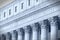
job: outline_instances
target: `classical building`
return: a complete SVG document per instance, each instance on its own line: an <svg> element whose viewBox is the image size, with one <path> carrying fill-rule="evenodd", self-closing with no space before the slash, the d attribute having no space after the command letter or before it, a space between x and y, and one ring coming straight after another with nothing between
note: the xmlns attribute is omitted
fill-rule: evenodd
<svg viewBox="0 0 60 40"><path fill-rule="evenodd" d="M60 0L14 0L14 1L5 6L1 8L0 9L0 40L60 40Z"/></svg>

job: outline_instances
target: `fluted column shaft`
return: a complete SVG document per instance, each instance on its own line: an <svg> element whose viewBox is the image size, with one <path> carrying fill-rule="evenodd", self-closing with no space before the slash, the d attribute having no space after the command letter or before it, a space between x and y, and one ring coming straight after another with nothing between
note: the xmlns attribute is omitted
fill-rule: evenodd
<svg viewBox="0 0 60 40"><path fill-rule="evenodd" d="M0 40L1 40L1 36L0 35Z"/></svg>
<svg viewBox="0 0 60 40"><path fill-rule="evenodd" d="M12 40L15 40L14 34L12 32Z"/></svg>
<svg viewBox="0 0 60 40"><path fill-rule="evenodd" d="M9 31L6 35L6 40L12 40L12 36L10 32Z"/></svg>
<svg viewBox="0 0 60 40"><path fill-rule="evenodd" d="M48 28L49 24L48 26L48 20L45 20L41 22L41 40L48 40Z"/></svg>
<svg viewBox="0 0 60 40"><path fill-rule="evenodd" d="M39 32L39 26L40 28L39 23L36 23L32 25L32 40L39 40L39 35L40 37Z"/></svg>
<svg viewBox="0 0 60 40"><path fill-rule="evenodd" d="M24 40L24 29L22 28L20 28L18 32L18 40Z"/></svg>
<svg viewBox="0 0 60 40"><path fill-rule="evenodd" d="M12 32L12 40L15 40L14 34Z"/></svg>
<svg viewBox="0 0 60 40"><path fill-rule="evenodd" d="M12 40L17 40L18 36L18 34L16 30L15 29L12 33Z"/></svg>
<svg viewBox="0 0 60 40"><path fill-rule="evenodd" d="M2 34L1 40L6 40L6 35L4 34Z"/></svg>
<svg viewBox="0 0 60 40"><path fill-rule="evenodd" d="M58 30L58 17L56 16L52 18L50 22L51 24L51 40L57 40L57 36Z"/></svg>
<svg viewBox="0 0 60 40"><path fill-rule="evenodd" d="M31 40L32 36L31 32L32 34L32 30L30 25L29 25L25 27L25 40Z"/></svg>
<svg viewBox="0 0 60 40"><path fill-rule="evenodd" d="M0 40L1 40L1 34L0 36Z"/></svg>
<svg viewBox="0 0 60 40"><path fill-rule="evenodd" d="M6 36L6 40L9 40L9 37L7 33Z"/></svg>

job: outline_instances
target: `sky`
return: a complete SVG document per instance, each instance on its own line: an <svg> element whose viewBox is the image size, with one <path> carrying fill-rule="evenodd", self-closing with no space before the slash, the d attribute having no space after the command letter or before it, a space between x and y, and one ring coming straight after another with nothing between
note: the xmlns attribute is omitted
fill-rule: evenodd
<svg viewBox="0 0 60 40"><path fill-rule="evenodd" d="M1 8L8 4L12 2L14 0L0 0L0 8Z"/></svg>

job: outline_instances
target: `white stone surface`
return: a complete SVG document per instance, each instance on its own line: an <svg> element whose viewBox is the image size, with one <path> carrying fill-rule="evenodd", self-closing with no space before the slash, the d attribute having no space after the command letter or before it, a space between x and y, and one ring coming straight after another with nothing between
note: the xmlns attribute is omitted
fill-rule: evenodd
<svg viewBox="0 0 60 40"><path fill-rule="evenodd" d="M55 26L51 25L51 40L57 40L57 26Z"/></svg>
<svg viewBox="0 0 60 40"><path fill-rule="evenodd" d="M32 40L37 40L38 39L37 35L38 37L37 33L38 35L37 31L33 31L32 38Z"/></svg>
<svg viewBox="0 0 60 40"><path fill-rule="evenodd" d="M47 40L48 37L47 36L48 33L46 32L47 30L42 28L41 31L41 40Z"/></svg>

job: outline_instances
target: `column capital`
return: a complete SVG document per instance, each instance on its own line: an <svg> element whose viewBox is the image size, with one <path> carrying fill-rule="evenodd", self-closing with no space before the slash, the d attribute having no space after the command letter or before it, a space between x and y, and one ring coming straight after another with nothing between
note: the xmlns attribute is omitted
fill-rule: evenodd
<svg viewBox="0 0 60 40"><path fill-rule="evenodd" d="M50 18L50 20L49 20L51 25L53 25L57 26L58 25L59 17L57 16L53 16L55 17Z"/></svg>
<svg viewBox="0 0 60 40"><path fill-rule="evenodd" d="M36 31L38 31L40 29L40 25L39 22L35 22L37 23L32 24L32 29Z"/></svg>
<svg viewBox="0 0 60 40"><path fill-rule="evenodd" d="M6 35L11 35L11 33L9 32L7 32Z"/></svg>
<svg viewBox="0 0 60 40"><path fill-rule="evenodd" d="M41 21L41 28L48 28L49 24L50 26L48 19Z"/></svg>
<svg viewBox="0 0 60 40"><path fill-rule="evenodd" d="M15 30L13 30L12 33L12 37L17 38L18 36L18 32Z"/></svg>
<svg viewBox="0 0 60 40"><path fill-rule="evenodd" d="M2 33L2 37L5 37L7 35L3 34Z"/></svg>
<svg viewBox="0 0 60 40"><path fill-rule="evenodd" d="M32 29L30 25L26 26L24 29L26 30L24 31L30 33Z"/></svg>
<svg viewBox="0 0 60 40"><path fill-rule="evenodd" d="M18 32L15 30L13 30L13 34L16 34Z"/></svg>
<svg viewBox="0 0 60 40"><path fill-rule="evenodd" d="M21 28L19 29L18 30L18 34L20 35L24 35L24 30L25 29Z"/></svg>

